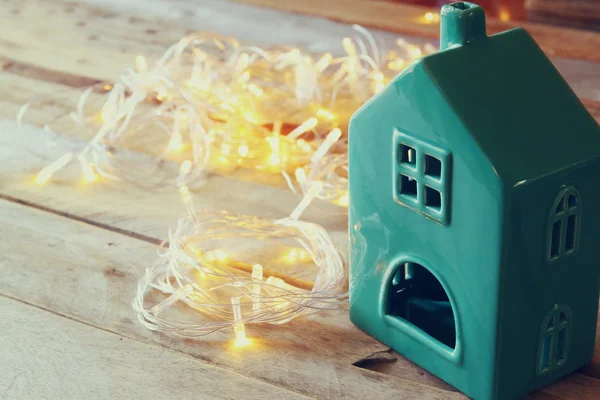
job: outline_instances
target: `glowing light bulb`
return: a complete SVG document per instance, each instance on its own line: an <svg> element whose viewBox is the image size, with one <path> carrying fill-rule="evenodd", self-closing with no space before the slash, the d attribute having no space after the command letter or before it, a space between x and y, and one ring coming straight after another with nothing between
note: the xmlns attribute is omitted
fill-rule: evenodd
<svg viewBox="0 0 600 400"><path fill-rule="evenodd" d="M226 155L229 155L231 151L231 146L228 144L227 143L223 143L220 147L221 152Z"/></svg>
<svg viewBox="0 0 600 400"><path fill-rule="evenodd" d="M501 10L499 14L499 19L504 22L509 21L511 18L510 13L506 10Z"/></svg>
<svg viewBox="0 0 600 400"><path fill-rule="evenodd" d="M338 204L342 206L348 206L349 204L349 197L347 193L340 198Z"/></svg>
<svg viewBox="0 0 600 400"><path fill-rule="evenodd" d="M104 90L106 91L110 91L112 89L112 85L108 85L108 84L104 86Z"/></svg>
<svg viewBox="0 0 600 400"><path fill-rule="evenodd" d="M271 153L268 160L269 165L274 166L278 166L281 162L281 158L278 154L274 153Z"/></svg>
<svg viewBox="0 0 600 400"><path fill-rule="evenodd" d="M228 259L228 254L223 251L219 249L206 253L206 259L209 261L224 261Z"/></svg>
<svg viewBox="0 0 600 400"><path fill-rule="evenodd" d="M55 172L61 169L69 163L73 158L73 153L66 153L58 159L52 163L41 170L37 175L35 179L35 183L40 184L45 184L52 176Z"/></svg>
<svg viewBox="0 0 600 400"><path fill-rule="evenodd" d="M440 15L437 13L427 12L423 17L424 21L427 23L436 23L440 21Z"/></svg>
<svg viewBox="0 0 600 400"><path fill-rule="evenodd" d="M255 96L260 97L264 94L264 92L261 88L254 84L249 84L248 86L248 90L255 95Z"/></svg>
<svg viewBox="0 0 600 400"><path fill-rule="evenodd" d="M35 179L35 183L40 184L45 184L50 179L53 174L53 171L48 170L44 168L37 175Z"/></svg>
<svg viewBox="0 0 600 400"><path fill-rule="evenodd" d="M155 316L161 313L161 312L175 304L176 302L181 300L189 296L193 291L193 287L188 284L177 290L166 299L160 303L156 305L151 309L150 308L150 313Z"/></svg>
<svg viewBox="0 0 600 400"><path fill-rule="evenodd" d="M393 60L388 63L388 68L395 71L399 71L403 69L406 63L404 59L400 58L398 58Z"/></svg>
<svg viewBox="0 0 600 400"><path fill-rule="evenodd" d="M357 54L355 45L351 38L346 37L342 40L342 44L344 49L348 55L349 56L353 58L357 57Z"/></svg>
<svg viewBox="0 0 600 400"><path fill-rule="evenodd" d="M101 112L101 119L103 123L107 123L108 122L113 121L117 114L117 107L114 103L110 102L106 102L103 106Z"/></svg>
<svg viewBox="0 0 600 400"><path fill-rule="evenodd" d="M410 49L410 53L413 58L413 59L417 59L421 57L422 56L422 52L420 48L416 46L411 46Z"/></svg>
<svg viewBox="0 0 600 400"><path fill-rule="evenodd" d="M243 157L245 157L248 155L249 151L249 149L247 145L242 145L238 147L238 154Z"/></svg>
<svg viewBox="0 0 600 400"><path fill-rule="evenodd" d="M93 164L89 163L83 163L81 164L83 175L84 173L84 181L87 183L91 183L97 181L98 177L94 171L93 168Z"/></svg>
<svg viewBox="0 0 600 400"><path fill-rule="evenodd" d="M313 130L311 129L315 128L318 123L318 119L314 117L311 117L305 121L300 125L293 130L288 134L288 138L292 140L297 138L301 135L308 131Z"/></svg>
<svg viewBox="0 0 600 400"><path fill-rule="evenodd" d="M136 70L140 73L145 73L149 70L148 69L147 61L145 57L141 55L137 55L135 59Z"/></svg>
<svg viewBox="0 0 600 400"><path fill-rule="evenodd" d="M248 345L250 342L246 335L245 328L244 324L242 320L242 316L240 304L240 297L232 297L231 300L233 313L234 325L235 342L235 347L242 347Z"/></svg>
<svg viewBox="0 0 600 400"><path fill-rule="evenodd" d="M330 53L325 53L319 60L315 65L315 68L320 72L321 72L327 68L330 64L333 58L332 54Z"/></svg>
<svg viewBox="0 0 600 400"><path fill-rule="evenodd" d="M317 110L317 116L324 119L331 120L335 119L335 115L330 111L326 109L322 108L321 108Z"/></svg>
<svg viewBox="0 0 600 400"><path fill-rule="evenodd" d="M180 133L176 131L175 131L171 137L171 139L168 146L170 150L175 151L181 151L183 148L182 137Z"/></svg>

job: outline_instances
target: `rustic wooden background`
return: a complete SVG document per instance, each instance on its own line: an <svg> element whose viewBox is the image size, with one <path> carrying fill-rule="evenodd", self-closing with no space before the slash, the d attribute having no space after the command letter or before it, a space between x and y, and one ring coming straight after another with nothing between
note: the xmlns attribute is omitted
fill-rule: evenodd
<svg viewBox="0 0 600 400"><path fill-rule="evenodd" d="M382 1L307 1L290 3L271 0L253 0L238 4L222 1L162 0L88 0L77 3L41 0L0 0L0 267L0 399L161 398L333 399L346 398L456 399L465 397L353 326L344 311L322 313L275 328L251 326L247 329L255 344L244 349L231 348L231 332L218 333L203 340L184 340L147 331L136 321L130 305L139 276L155 258L157 245L184 210L175 190L148 192L124 183L101 181L93 185L73 184L64 174L42 188L32 182L36 172L53 159L82 142L75 134L62 134L50 141L49 133L34 127L19 131L14 120L20 106L33 97L117 78L138 53L156 57L168 46L192 30L221 32L261 45L279 44L298 45L316 52L341 52L340 39L351 33L350 22L372 27L383 44L391 44L398 35L416 43L435 40L439 27L422 23L423 9ZM600 34L527 23L528 27L596 119L600 119ZM211 176L208 184L193 194L199 207L278 217L288 214L299 199L281 187L256 183L243 176ZM578 372L527 397L531 399L600 399L600 341L593 361ZM324 225L343 249L346 244L346 221L343 208L317 201L306 217ZM33 123L47 120L61 105L59 100L33 112ZM490 31L500 31L515 24L490 20Z"/></svg>

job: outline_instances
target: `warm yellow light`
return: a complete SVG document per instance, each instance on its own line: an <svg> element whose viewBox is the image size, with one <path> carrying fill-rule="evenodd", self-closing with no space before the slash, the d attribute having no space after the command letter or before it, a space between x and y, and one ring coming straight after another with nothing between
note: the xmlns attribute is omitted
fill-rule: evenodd
<svg viewBox="0 0 600 400"><path fill-rule="evenodd" d="M276 166L280 164L281 160L280 156L276 153L271 153L270 157L269 158L268 163L273 166Z"/></svg>
<svg viewBox="0 0 600 400"><path fill-rule="evenodd" d="M242 334L238 334L236 331L236 337L234 342L234 346L237 348L239 348L247 346L250 344L251 344L251 340L246 337L245 332Z"/></svg>
<svg viewBox="0 0 600 400"><path fill-rule="evenodd" d="M53 172L46 169L42 169L37 175L35 179L35 183L41 185L46 183L50 179L53 174Z"/></svg>
<svg viewBox="0 0 600 400"><path fill-rule="evenodd" d="M245 111L243 114L244 120L245 118L248 122L255 123L257 122L257 120L254 114L250 111Z"/></svg>
<svg viewBox="0 0 600 400"><path fill-rule="evenodd" d="M248 155L249 151L249 149L247 145L242 145L238 147L238 154L243 157L245 157Z"/></svg>
<svg viewBox="0 0 600 400"><path fill-rule="evenodd" d="M229 255L225 252L219 249L206 253L206 259L209 261L223 261L227 260L228 256Z"/></svg>
<svg viewBox="0 0 600 400"><path fill-rule="evenodd" d="M439 22L440 18L440 15L437 13L428 12L424 15L423 19L428 23L435 23Z"/></svg>
<svg viewBox="0 0 600 400"><path fill-rule="evenodd" d="M117 108L115 104L107 102L103 106L101 112L101 119L103 123L106 123L110 121L113 121L117 114Z"/></svg>
<svg viewBox="0 0 600 400"><path fill-rule="evenodd" d="M140 73L145 73L148 71L148 67L147 62L145 57L141 55L139 55L135 58L136 70Z"/></svg>
<svg viewBox="0 0 600 400"><path fill-rule="evenodd" d="M262 89L254 84L249 84L248 86L248 90L256 96L260 98L263 94L264 93Z"/></svg>
<svg viewBox="0 0 600 400"><path fill-rule="evenodd" d="M222 104L221 102L221 107L226 110L231 112L235 112L235 109L229 104L225 102L223 102Z"/></svg>
<svg viewBox="0 0 600 400"><path fill-rule="evenodd" d="M284 257L285 260L289 262L305 262L310 260L311 258L309 253L305 250L301 248L291 248Z"/></svg>
<svg viewBox="0 0 600 400"><path fill-rule="evenodd" d="M223 143L220 147L221 152L225 155L229 155L231 151L231 146L229 144L225 143Z"/></svg>
<svg viewBox="0 0 600 400"><path fill-rule="evenodd" d="M499 19L504 22L509 21L511 18L510 13L506 10L501 10L499 14Z"/></svg>
<svg viewBox="0 0 600 400"><path fill-rule="evenodd" d="M108 84L104 86L104 90L109 91L112 89L112 85L108 85Z"/></svg>
<svg viewBox="0 0 600 400"><path fill-rule="evenodd" d="M335 115L330 111L326 109L322 108L321 108L317 110L317 116L326 119L331 120L335 119Z"/></svg>
<svg viewBox="0 0 600 400"><path fill-rule="evenodd" d="M170 150L175 151L181 151L183 148L182 138L180 134L178 134L174 133L172 136L168 146Z"/></svg>
<svg viewBox="0 0 600 400"><path fill-rule="evenodd" d="M395 71L399 71L403 69L405 65L405 60L401 58L398 58L393 60L388 63L388 68Z"/></svg>
<svg viewBox="0 0 600 400"><path fill-rule="evenodd" d="M91 183L97 181L98 177L94 171L93 168L93 164L84 164L86 163L82 164L82 169L84 176L84 181L87 183Z"/></svg>
<svg viewBox="0 0 600 400"><path fill-rule="evenodd" d="M410 51L411 56L415 59L417 59L421 57L422 56L422 52L420 48L416 46L411 46Z"/></svg>
<svg viewBox="0 0 600 400"><path fill-rule="evenodd" d="M346 37L342 40L342 44L344 49L348 55L348 56L353 57L357 57L356 47L353 42L351 38Z"/></svg>
<svg viewBox="0 0 600 400"><path fill-rule="evenodd" d="M339 205L344 206L348 206L349 204L349 198L348 194L344 194L339 200Z"/></svg>
<svg viewBox="0 0 600 400"><path fill-rule="evenodd" d="M227 157L223 156L221 156L220 155L219 160L222 164L227 164L228 162L228 161Z"/></svg>

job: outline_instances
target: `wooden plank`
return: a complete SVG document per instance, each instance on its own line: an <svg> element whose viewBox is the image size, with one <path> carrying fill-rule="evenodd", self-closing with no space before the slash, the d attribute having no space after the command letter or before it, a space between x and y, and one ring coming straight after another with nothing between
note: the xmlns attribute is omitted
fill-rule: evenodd
<svg viewBox="0 0 600 400"><path fill-rule="evenodd" d="M190 340L150 332L137 322L130 304L135 292L137 279L154 259L156 247L145 242L112 232L72 221L65 218L5 201L0 201L0 263L3 272L0 276L0 293L95 327L146 343L156 343L216 366L318 398L358 398L377 393L383 397L418 399L444 399L463 398L458 394L412 382L409 378L419 379L419 373L412 377L410 368L405 371L403 379L351 366L353 362L385 347L360 331L350 323L345 312L326 312L276 327L268 326L248 326L247 331L254 341L251 346L241 349L232 348L232 332L218 332L204 339ZM177 309L184 315L190 315L189 309L180 305Z"/></svg>
<svg viewBox="0 0 600 400"><path fill-rule="evenodd" d="M239 2L329 18L346 23L355 23L370 27L407 34L433 38L439 38L439 23L426 23L424 16L427 12L439 12L439 9L433 9L407 4L395 3L378 0L338 0L334 2L325 2L318 0L290 1L268 0L237 0ZM526 28L548 55L567 58L600 61L600 54L597 50L600 46L600 33L584 31L567 28L559 28L551 26L521 21L508 21L504 22L493 18L487 18L488 33L492 34L520 26Z"/></svg>
<svg viewBox="0 0 600 400"><path fill-rule="evenodd" d="M4 22L0 27L0 57L13 73L29 75L37 73L37 78L53 82L64 79L82 84L84 79L115 80L124 69L131 66L135 55L142 54L156 58L170 45L192 30L210 31L243 38L245 42L266 46L277 44L303 47L315 52L342 53L341 37L357 34L349 26L318 18L226 2L207 2L200 11L195 2L188 0L171 1L163 0L149 0L143 3L103 0L99 3L121 11L102 10L94 7L57 2L8 0L5 7L0 7L0 17ZM553 57L554 63L580 97L600 102L600 66L594 62ZM392 49L399 34L373 30L376 39L383 49ZM419 43L429 41L422 38L403 36L409 41ZM60 78L60 73L66 74L68 78ZM127 15L135 12L135 16Z"/></svg>
<svg viewBox="0 0 600 400"><path fill-rule="evenodd" d="M290 399L309 399L309 397L219 368L204 363L160 346L146 344L80 323L0 295L0 348L0 363L2 371L0 375L0 397L7 399L31 399L50 398L77 399L90 398L143 400L157 398L261 399L267 398Z"/></svg>

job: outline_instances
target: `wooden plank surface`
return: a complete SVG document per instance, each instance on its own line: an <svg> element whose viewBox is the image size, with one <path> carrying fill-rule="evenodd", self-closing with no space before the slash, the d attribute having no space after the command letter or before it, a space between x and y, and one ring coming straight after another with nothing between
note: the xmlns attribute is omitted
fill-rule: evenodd
<svg viewBox="0 0 600 400"><path fill-rule="evenodd" d="M0 295L0 364L3 372L0 376L0 399L123 399L139 400L172 398L175 392L179 398L225 399L261 399L270 398L298 400L311 398L269 384L199 362L185 355L156 346L144 344L92 326L82 324L51 312Z"/></svg>
<svg viewBox="0 0 600 400"><path fill-rule="evenodd" d="M439 38L439 23L426 23L423 16L428 12L439 12L439 8L431 9L419 6L381 0L337 0L333 2L326 2L319 0L287 1L270 0L239 0L239 2L329 18L333 20L349 23L356 23L369 27L373 27L386 30L431 38ZM600 61L600 33L585 31L569 28L558 28L553 26L519 21L502 21L487 17L487 26L489 34L500 32L516 27L525 27L547 54L568 58L596 61Z"/></svg>
<svg viewBox="0 0 600 400"><path fill-rule="evenodd" d="M453 389L355 328L344 311L319 314L277 328L249 326L249 335L261 338L255 346L242 353L231 350L229 331L202 340L193 341L152 334L136 322L130 304L137 280L145 267L155 260L155 246L184 211L175 190L149 192L128 184L102 181L88 187L77 182L77 171L68 172L43 188L33 184L33 175L51 159L82 143L80 138L63 134L49 142L48 133L34 128L18 133L13 122L0 120L0 196L8 201L0 201L0 293L93 327L129 338L146 346L158 346L193 357L196 362L210 364L299 393L320 398L363 397L373 393L404 398L461 398ZM334 22L222 2L205 2L201 8L188 0L114 3L115 7L146 7L134 17L122 11L105 11L87 6L37 0L5 0L0 12L0 54L6 72L0 75L0 117L13 118L19 106L33 95L105 79L112 79L140 53L158 53L193 27L246 37L259 43L277 42L304 45L315 51L339 51L339 39L350 32L349 27ZM213 174L205 185L194 193L198 206L275 217L287 215L299 199L287 190ZM597 118L600 73L595 62L556 58L552 59ZM598 345L594 361L581 371L541 391L532 398L592 398L600 376L600 353ZM323 223L343 250L347 242L344 209L319 201L309 211L306 218ZM44 119L57 105L37 110L36 118ZM378 32L383 41L392 42L397 35ZM579 386L586 388L580 396L571 391ZM238 193L244 193L244 202L240 202Z"/></svg>
<svg viewBox="0 0 600 400"><path fill-rule="evenodd" d="M139 324L131 307L137 283L145 268L155 260L156 246L115 232L80 223L64 217L0 200L0 248L2 271L0 278L0 295L4 295L100 329L118 334L137 341L156 344L193 357L200 362L207 363L317 398L364 397L375 392L387 397L408 398L447 399L463 397L452 392L415 383L432 381L431 377L421 377L411 368L403 371L403 378L386 375L352 366L355 361L387 348L360 331L350 323L345 312L326 312L275 328L268 326L247 326L247 332L254 342L249 348L239 349L232 347L232 332L219 332L200 340L190 340L152 333ZM181 312L192 316L185 307L178 307Z"/></svg>

